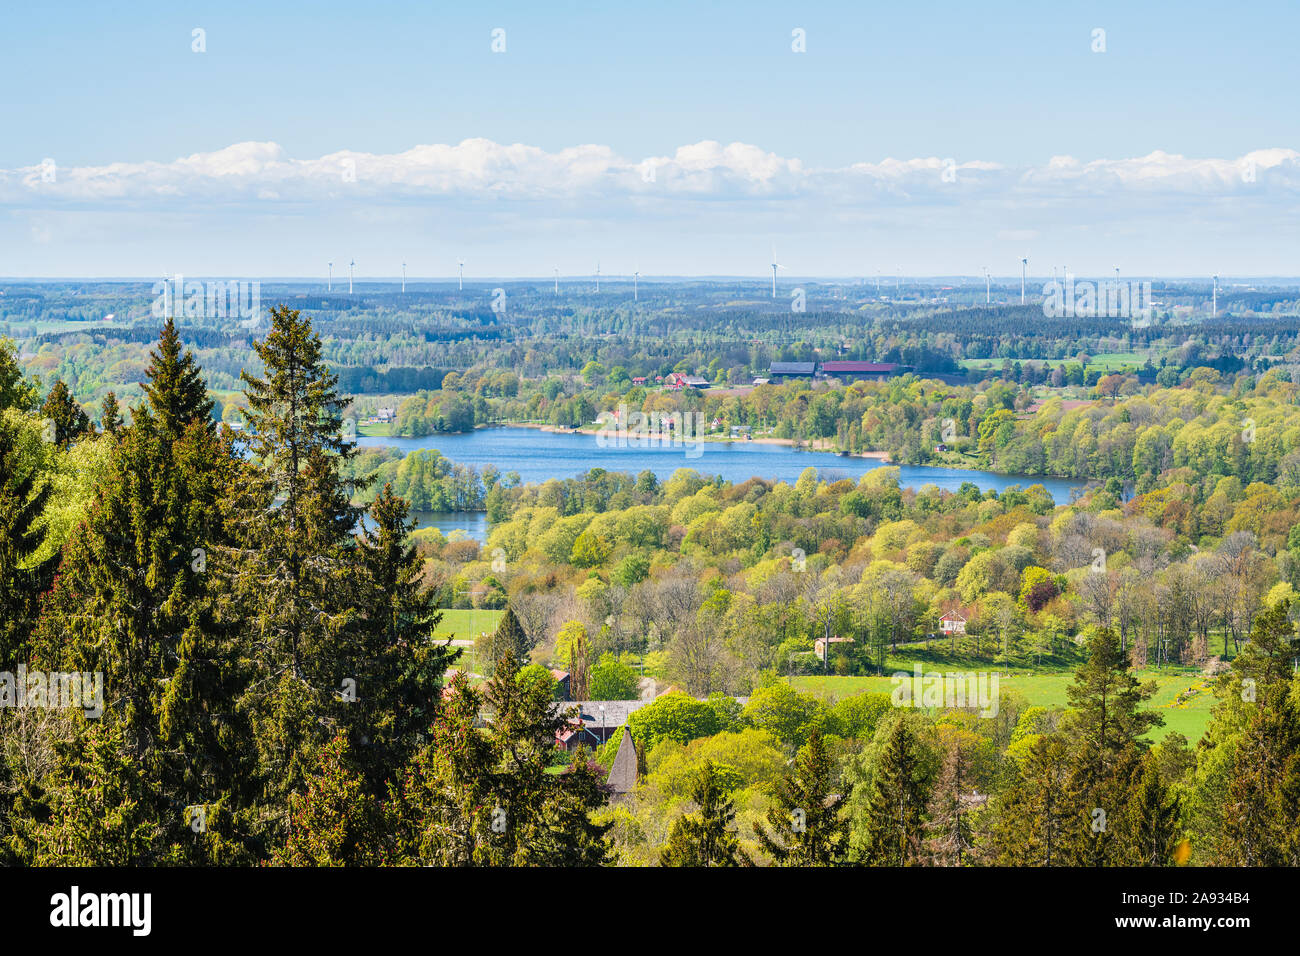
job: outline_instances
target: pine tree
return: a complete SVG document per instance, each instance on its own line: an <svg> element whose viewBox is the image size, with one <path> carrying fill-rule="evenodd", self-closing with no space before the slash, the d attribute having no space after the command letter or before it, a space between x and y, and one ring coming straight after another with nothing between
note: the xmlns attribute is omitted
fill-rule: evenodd
<svg viewBox="0 0 1300 956"><path fill-rule="evenodd" d="M1118 865L1125 853L1117 823L1140 783L1141 762L1149 744L1142 738L1151 729L1164 724L1159 714L1140 708L1153 692L1154 686L1142 686L1132 673L1116 632L1104 627L1090 640L1087 661L1080 667L1066 693L1070 704L1066 725L1071 744L1069 784L1077 815L1068 835L1069 852L1077 865Z"/></svg>
<svg viewBox="0 0 1300 956"><path fill-rule="evenodd" d="M1195 783L1187 798L1188 828L1199 862L1226 867L1264 859L1296 860L1288 834L1294 835L1300 818L1300 781L1292 777L1292 758L1296 748L1295 710L1289 701L1295 634L1289 618L1289 602L1283 601L1255 616L1250 637L1232 663L1232 671L1221 676L1215 686L1216 702L1209 727L1198 745Z"/></svg>
<svg viewBox="0 0 1300 956"><path fill-rule="evenodd" d="M89 419L84 410L74 401L68 387L59 379L54 384L41 409L42 416L53 425L52 439L59 447L66 447L90 430Z"/></svg>
<svg viewBox="0 0 1300 956"><path fill-rule="evenodd" d="M1233 669L1243 681L1254 682L1255 700L1267 706L1275 703L1277 698L1288 692L1295 670L1298 652L1296 628L1290 619L1290 600L1285 599L1261 612L1254 619L1249 639L1233 662Z"/></svg>
<svg viewBox="0 0 1300 956"><path fill-rule="evenodd" d="M849 821L841 814L848 794L832 793L833 762L818 731L812 730L807 742L797 755L793 769L785 775L774 804L766 814L771 831L758 824L754 829L760 844L780 866L831 866L843 862L848 844Z"/></svg>
<svg viewBox="0 0 1300 956"><path fill-rule="evenodd" d="M723 789L720 777L711 761L705 761L694 777L690 795L697 808L696 813L683 815L675 821L666 844L660 853L660 865L674 867L730 867L751 865L751 860L741 847L734 823L734 803Z"/></svg>
<svg viewBox="0 0 1300 956"><path fill-rule="evenodd" d="M1163 719L1156 712L1140 710L1141 704L1151 696L1154 688L1142 686L1132 674L1116 633L1109 629L1102 629L1090 640L1087 660L1076 673L1074 682L1067 688L1067 696L1072 713L1071 728L1078 742L1081 769L1089 779L1098 780L1104 777L1127 747L1139 741L1151 728L1163 726Z"/></svg>
<svg viewBox="0 0 1300 956"><path fill-rule="evenodd" d="M30 637L37 617L40 597L51 585L58 558L57 553L34 561L46 535L38 522L49 494L49 484L38 484L35 469L22 467L17 432L0 418L0 669L10 670L28 657Z"/></svg>
<svg viewBox="0 0 1300 956"><path fill-rule="evenodd" d="M893 724L880 755L872 793L868 803L865 823L868 845L865 862L878 866L902 866L918 863L921 853L925 810L929 795L922 771L915 734L906 720L900 719Z"/></svg>

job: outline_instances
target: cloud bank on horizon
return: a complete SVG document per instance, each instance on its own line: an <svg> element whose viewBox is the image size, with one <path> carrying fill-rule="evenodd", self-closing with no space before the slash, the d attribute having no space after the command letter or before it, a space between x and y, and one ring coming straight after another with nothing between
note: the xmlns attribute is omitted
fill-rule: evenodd
<svg viewBox="0 0 1300 956"><path fill-rule="evenodd" d="M626 157L603 145L583 144L554 151L478 138L384 154L344 150L313 158L292 157L275 142L245 142L175 160L63 167L53 161L0 171L0 220L21 228L0 232L0 252L17 269L0 268L0 275L140 275L142 269L125 254L170 256L191 272L269 275L316 274L321 256L369 258L372 275L392 275L412 247L429 251L429 275L450 275L447 258L470 251L494 275L538 275L605 255L608 270L693 274L761 274L769 243L796 274L965 274L991 263L994 273L1013 274L1004 259L1029 253L1040 275L1069 255L1072 271L1109 271L1111 259L1124 255L1135 273L1191 274L1203 268L1246 275L1300 274L1296 223L1300 221L1300 151L1264 147L1236 157L1194 158L1158 151L1137 157L1085 160L1060 155L1041 165L1013 166L973 159L925 157L822 167L744 143L695 142L662 156Z"/></svg>

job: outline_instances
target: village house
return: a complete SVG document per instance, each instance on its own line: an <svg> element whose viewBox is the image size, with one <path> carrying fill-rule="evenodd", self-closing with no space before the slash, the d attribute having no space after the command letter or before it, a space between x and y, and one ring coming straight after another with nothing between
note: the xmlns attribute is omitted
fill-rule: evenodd
<svg viewBox="0 0 1300 956"><path fill-rule="evenodd" d="M643 700L613 700L609 701L582 701L557 703L555 707L561 712L576 710L567 728L557 733L556 738L557 746L571 752L582 746L592 749L601 745L611 738L618 729L626 725L629 715L650 702Z"/></svg>
<svg viewBox="0 0 1300 956"><path fill-rule="evenodd" d="M705 389L709 387L709 383L705 378L674 372L664 378L665 388L672 390L680 390L687 387Z"/></svg>

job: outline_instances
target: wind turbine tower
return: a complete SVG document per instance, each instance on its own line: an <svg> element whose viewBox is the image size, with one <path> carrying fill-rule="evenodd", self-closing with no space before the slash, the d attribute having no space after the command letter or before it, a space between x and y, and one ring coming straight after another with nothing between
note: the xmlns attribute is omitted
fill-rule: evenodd
<svg viewBox="0 0 1300 956"><path fill-rule="evenodd" d="M463 291L463 271L464 259L458 259L458 286L460 291Z"/></svg>
<svg viewBox="0 0 1300 956"><path fill-rule="evenodd" d="M332 292L332 266L333 264L331 259L328 264L327 292Z"/></svg>
<svg viewBox="0 0 1300 956"><path fill-rule="evenodd" d="M554 288L554 292L558 297L558 280L559 276L558 267L554 268L554 280L555 284Z"/></svg>
<svg viewBox="0 0 1300 956"><path fill-rule="evenodd" d="M349 264L349 294L351 295L353 291L353 271L355 263L355 260L351 260Z"/></svg>
<svg viewBox="0 0 1300 956"><path fill-rule="evenodd" d="M1025 303L1025 296L1027 273L1027 256L1021 258L1022 266L1022 280L1021 303L1023 306Z"/></svg>
<svg viewBox="0 0 1300 956"><path fill-rule="evenodd" d="M595 290L598 295L600 288L600 266L599 259L596 266L595 277Z"/></svg>
<svg viewBox="0 0 1300 956"><path fill-rule="evenodd" d="M638 290L638 285L639 271L634 271L634 301L637 301L639 299Z"/></svg>
<svg viewBox="0 0 1300 956"><path fill-rule="evenodd" d="M772 271L772 297L775 301L777 294L776 286L777 282L777 270L782 267L776 261L775 252L773 247L771 267Z"/></svg>
<svg viewBox="0 0 1300 956"><path fill-rule="evenodd" d="M990 305L991 293L991 284L990 275L987 267L983 268L986 284L986 306Z"/></svg>
<svg viewBox="0 0 1300 956"><path fill-rule="evenodd" d="M1217 274L1212 277L1213 282L1212 297L1212 315L1217 317L1217 288L1218 278Z"/></svg>
<svg viewBox="0 0 1300 956"><path fill-rule="evenodd" d="M405 293L406 277L406 264L404 261L402 264L402 277L401 290L403 294Z"/></svg>

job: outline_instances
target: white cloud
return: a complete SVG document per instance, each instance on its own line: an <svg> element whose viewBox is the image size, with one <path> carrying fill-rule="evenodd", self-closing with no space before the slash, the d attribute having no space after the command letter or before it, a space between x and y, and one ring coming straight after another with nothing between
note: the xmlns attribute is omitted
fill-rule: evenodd
<svg viewBox="0 0 1300 956"><path fill-rule="evenodd" d="M119 203L261 202L345 201L350 195L367 202L463 199L579 200L600 198L742 200L821 195L840 203L873 205L882 201L946 205L955 200L995 200L1083 198L1127 192L1233 196L1254 192L1294 198L1300 189L1300 152L1279 148L1257 150L1240 157L1195 159L1158 151L1142 157L1085 161L1060 155L1038 166L1012 167L985 161L926 157L855 163L844 167L814 168L749 144L707 141L681 146L670 155L633 158L620 156L606 145L584 144L552 152L533 146L469 139L455 145L423 145L388 155L345 150L312 159L291 159L276 142L247 142L166 162L111 163L99 166L57 167L53 182L42 165L0 171L0 205L41 209L67 203L110 208Z"/></svg>

